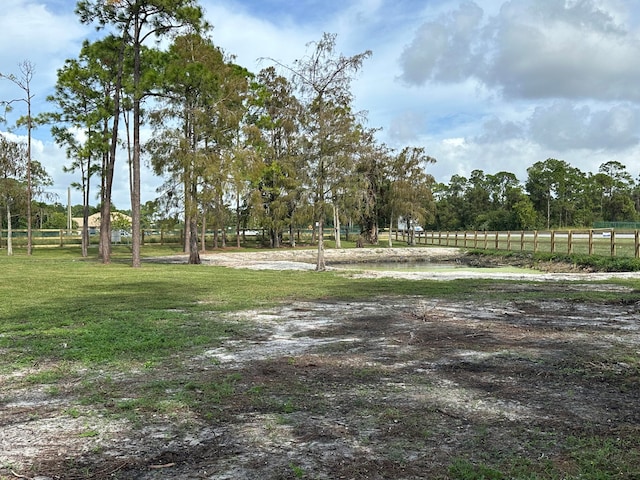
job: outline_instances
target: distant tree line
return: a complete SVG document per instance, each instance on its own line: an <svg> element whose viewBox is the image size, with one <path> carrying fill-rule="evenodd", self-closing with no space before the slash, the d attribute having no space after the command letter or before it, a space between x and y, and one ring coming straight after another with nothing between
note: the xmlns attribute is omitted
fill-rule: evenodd
<svg viewBox="0 0 640 480"><path fill-rule="evenodd" d="M448 184L438 183L433 189L436 207L433 221L428 223L426 227L437 230L510 230L591 226L597 222L635 222L639 220L640 202L640 186L621 162L611 161L601 164L597 173L583 172L564 161L551 158L535 163L527 169L527 178L523 183L512 173L503 171L495 174L486 174L480 170L474 170L468 178L458 175L452 176Z"/></svg>

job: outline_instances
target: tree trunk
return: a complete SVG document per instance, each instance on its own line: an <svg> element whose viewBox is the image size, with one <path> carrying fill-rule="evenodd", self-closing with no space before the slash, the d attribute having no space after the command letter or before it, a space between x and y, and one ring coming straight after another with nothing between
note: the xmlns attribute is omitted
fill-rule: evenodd
<svg viewBox="0 0 640 480"><path fill-rule="evenodd" d="M407 226L406 224L407 232L407 241L408 245L413 246L415 246L415 230L413 226L413 220L411 216L406 217Z"/></svg>
<svg viewBox="0 0 640 480"><path fill-rule="evenodd" d="M10 207L8 201L7 204L7 224L8 228L7 235L7 253L8 257L13 255L12 239L12 233L11 212Z"/></svg>
<svg viewBox="0 0 640 480"><path fill-rule="evenodd" d="M333 205L334 225L335 248L341 248L341 231L340 233L341 228L339 216L339 209L335 203Z"/></svg>
<svg viewBox="0 0 640 480"><path fill-rule="evenodd" d="M236 244L237 248L241 248L240 233L241 222L240 213L240 204L239 195L236 195Z"/></svg>
<svg viewBox="0 0 640 480"><path fill-rule="evenodd" d="M101 208L100 231L100 237L102 261L103 264L107 264L111 263L111 215L110 194L106 199L105 197Z"/></svg>
<svg viewBox="0 0 640 480"><path fill-rule="evenodd" d="M198 232L196 223L195 216L191 220L189 242L190 243L189 264L200 264L201 262L197 242L198 244Z"/></svg>
<svg viewBox="0 0 640 480"><path fill-rule="evenodd" d="M316 271L321 272L325 271L327 267L324 260L324 177L325 174L324 169L324 159L322 155L322 146L320 149L320 161L318 164L318 187L317 196L318 206L316 214L318 215L318 220L316 224L318 228L318 257L316 260ZM322 138L322 125L320 128ZM320 111L322 116L322 108Z"/></svg>
<svg viewBox="0 0 640 480"><path fill-rule="evenodd" d="M389 222L388 241L388 246L390 249L393 245L392 237L393 233L393 213L390 217Z"/></svg>
<svg viewBox="0 0 640 480"><path fill-rule="evenodd" d="M183 245L183 249L184 253L190 254L191 242L190 243L191 233L191 215L187 213L188 208L186 208L185 211L184 234Z"/></svg>
<svg viewBox="0 0 640 480"><path fill-rule="evenodd" d="M31 96L29 88L27 88L27 109L28 107L27 122L28 137L27 144L27 255L32 255L33 242L32 233L32 198L33 194L32 175L32 127L33 127L31 113Z"/></svg>
<svg viewBox="0 0 640 480"><path fill-rule="evenodd" d="M274 228L272 230L271 228L272 247L275 249L279 249L281 246L281 232Z"/></svg>
<svg viewBox="0 0 640 480"><path fill-rule="evenodd" d="M120 116L120 106L125 46L123 41L119 52L118 63L118 72L114 89L113 100L113 109L114 117L111 134L111 142L109 150L103 157L103 175L101 197L102 204L101 207L100 236L99 255L102 259L102 264L107 264L111 263L111 199L116 155L118 147L118 135ZM108 124L105 120L104 127L105 134L108 131Z"/></svg>
<svg viewBox="0 0 640 480"><path fill-rule="evenodd" d="M83 223L81 236L82 252L82 257L84 258L88 257L89 237L88 219L89 215L89 190L90 185L89 180L89 175L91 164L90 166L90 162L87 167L87 177L86 182L83 188Z"/></svg>
<svg viewBox="0 0 640 480"><path fill-rule="evenodd" d="M324 238L323 231L324 227L323 220L321 215L317 223L318 227L318 239L317 258L316 271L322 271L326 270L326 266L324 252Z"/></svg>
<svg viewBox="0 0 640 480"><path fill-rule="evenodd" d="M141 266L141 181L140 177L141 169L140 159L141 153L141 141L140 137L141 115L141 96L140 92L141 72L141 63L140 52L141 46L139 41L140 35L138 23L136 18L136 31L134 47L134 79L133 122L133 147L132 170L131 207L132 229L132 267L137 268Z"/></svg>
<svg viewBox="0 0 640 480"><path fill-rule="evenodd" d="M88 224L89 212L88 204L86 202L83 208L83 216L82 239L81 238L82 246L82 257L84 258L88 257L89 235L89 228Z"/></svg>
<svg viewBox="0 0 640 480"><path fill-rule="evenodd" d="M206 215L203 214L202 222L201 235L201 252L204 253L206 252Z"/></svg>

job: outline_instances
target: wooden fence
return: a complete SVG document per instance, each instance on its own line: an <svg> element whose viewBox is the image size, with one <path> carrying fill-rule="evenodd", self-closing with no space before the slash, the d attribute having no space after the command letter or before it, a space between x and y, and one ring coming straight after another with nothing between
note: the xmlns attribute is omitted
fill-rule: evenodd
<svg viewBox="0 0 640 480"><path fill-rule="evenodd" d="M564 254L581 254L640 258L640 230L604 229L575 229L569 230L513 231L429 231L416 233L416 244L425 245L480 249L490 249L529 252L540 252ZM60 246L77 245L81 243L80 235L76 232L69 233L65 230L33 230L33 246ZM179 244L183 241L182 231L177 231L145 233L143 239L144 243ZM26 245L26 230L13 230L13 246L20 247ZM7 230L0 230L0 248L6 247ZM130 237L123 236L117 243L130 243ZM91 235L91 243L97 245L99 239L97 235ZM396 232L396 241L400 238L407 239L400 232Z"/></svg>
<svg viewBox="0 0 640 480"><path fill-rule="evenodd" d="M50 247L57 246L61 247L81 244L81 236L80 232L76 231L69 232L65 229L34 229L32 232L32 242L35 247ZM153 233L143 232L143 243L177 244L181 244L183 240L183 230L174 230L172 231L161 231ZM22 229L12 230L12 243L14 247L24 247L27 243L27 231ZM126 234L121 234L116 231L112 232L112 243L117 244L131 244L131 237ZM0 231L0 248L6 247L8 231L5 229ZM96 233L91 233L89 241L91 245L98 245L100 236Z"/></svg>
<svg viewBox="0 0 640 480"><path fill-rule="evenodd" d="M640 258L640 230L591 229L579 230L518 231L433 231L421 232L416 239L418 244L479 249L490 249L529 252L540 252L566 254L580 254L614 256L631 257Z"/></svg>

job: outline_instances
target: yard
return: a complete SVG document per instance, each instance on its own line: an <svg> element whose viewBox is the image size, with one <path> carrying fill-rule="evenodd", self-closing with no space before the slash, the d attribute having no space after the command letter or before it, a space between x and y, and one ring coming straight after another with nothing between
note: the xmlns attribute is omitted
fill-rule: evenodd
<svg viewBox="0 0 640 480"><path fill-rule="evenodd" d="M64 258L51 262L48 270L62 282L94 283L77 293L55 293L55 280L37 280L57 301L19 299L4 306L0 348L0 478L103 479L507 479L631 479L640 477L640 297L635 276L600 278L548 274L537 278L508 277L403 279L369 273L280 271L265 256L247 261L229 254L236 267L266 268L262 271L211 265L193 266L153 263L138 272L124 266L77 265ZM116 344L112 352L91 353L90 338L106 329L92 324L112 317L104 342ZM18 283L41 270L23 258L7 264ZM136 353L137 344L147 341L146 350Z"/></svg>

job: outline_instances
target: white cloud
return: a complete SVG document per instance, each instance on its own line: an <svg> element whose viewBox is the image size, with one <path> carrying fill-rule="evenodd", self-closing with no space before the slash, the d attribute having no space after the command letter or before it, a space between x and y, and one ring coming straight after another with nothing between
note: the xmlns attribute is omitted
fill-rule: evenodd
<svg viewBox="0 0 640 480"><path fill-rule="evenodd" d="M588 106L579 106L566 101L554 103L550 106L537 108L531 118L529 127L532 139L544 147L562 151L578 148L586 148L600 150L621 151L638 144L640 128L640 113L637 108L626 105L618 105L602 110L593 110Z"/></svg>
<svg viewBox="0 0 640 480"><path fill-rule="evenodd" d="M587 0L562 2L557 0L510 0L504 4L497 15L489 16L474 2L463 2L459 8L433 21L426 22L417 30L411 43L402 53L403 79L412 84L422 85L428 81L457 82L473 76L490 88L498 89L510 98L563 98L640 101L640 84L634 80L640 75L640 63L631 60L640 57L640 34L636 25L620 23L624 18L619 9L608 8L610 3Z"/></svg>
<svg viewBox="0 0 640 480"><path fill-rule="evenodd" d="M420 27L411 43L402 53L401 62L403 70L402 79L411 84L422 84L430 80L438 82L458 82L476 74L478 67L477 63L479 59L475 49L480 30L480 25L484 11L473 2L463 2L458 9L433 21L427 22Z"/></svg>
<svg viewBox="0 0 640 480"><path fill-rule="evenodd" d="M42 1L32 0L3 0L3 14L0 18L0 31L2 31L4 45L0 50L0 69L1 73L19 75L18 65L27 60L35 66L34 85L38 95L46 96L45 92L55 82L56 70L62 66L65 59L79 52L81 41L91 29L79 24L72 9L55 12ZM5 98L5 92L11 92L5 84L0 83L0 98Z"/></svg>
<svg viewBox="0 0 640 480"><path fill-rule="evenodd" d="M490 21L487 30L490 40L486 47L494 52L485 62L486 72L478 72L478 76L490 86L502 89L506 96L516 98L563 98L613 100L640 100L640 87L632 80L640 75L640 65L629 60L640 55L640 39L637 32L615 22L613 17L589 0L578 2L573 5L555 1L512 0L502 9L501 14Z"/></svg>

